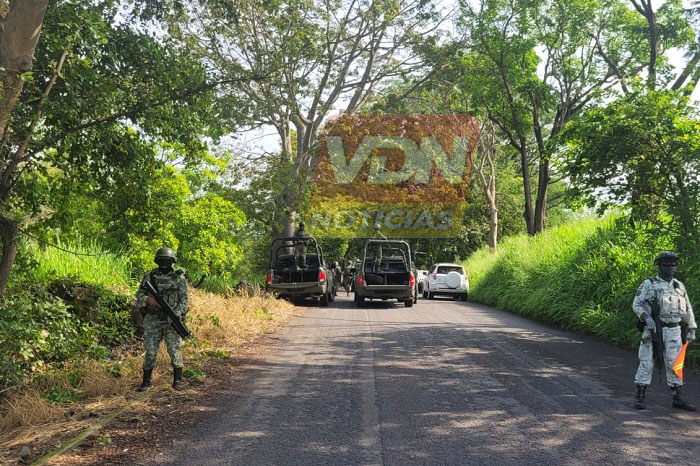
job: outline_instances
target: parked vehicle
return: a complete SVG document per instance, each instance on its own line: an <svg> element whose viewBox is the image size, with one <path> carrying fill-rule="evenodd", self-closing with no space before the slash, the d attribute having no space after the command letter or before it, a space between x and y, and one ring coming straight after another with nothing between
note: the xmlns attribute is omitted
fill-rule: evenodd
<svg viewBox="0 0 700 466"><path fill-rule="evenodd" d="M417 292L415 274L411 258L410 247L408 243L400 240L370 239L365 244L363 260L356 274L354 284L354 298L357 306L362 307L366 299L379 299L383 300L396 299L407 307L411 307L417 299Z"/></svg>
<svg viewBox="0 0 700 466"><path fill-rule="evenodd" d="M430 267L428 274L424 282L423 297L432 299L437 295L446 295L451 296L458 300L461 299L467 300L469 291L469 280L462 266L458 264L448 263L438 263Z"/></svg>
<svg viewBox="0 0 700 466"><path fill-rule="evenodd" d="M274 293L283 298L294 300L309 298L318 299L320 306L326 306L335 299L334 274L332 268L325 263L322 251L318 243L313 237L303 236L276 238L271 245L269 268L266 281L266 290Z"/></svg>

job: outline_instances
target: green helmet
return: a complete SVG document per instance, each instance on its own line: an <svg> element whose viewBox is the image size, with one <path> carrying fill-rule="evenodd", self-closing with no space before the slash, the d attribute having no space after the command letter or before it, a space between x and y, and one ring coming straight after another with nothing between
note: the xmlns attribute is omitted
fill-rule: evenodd
<svg viewBox="0 0 700 466"><path fill-rule="evenodd" d="M656 257L654 261L654 265L658 265L662 263L670 262L676 265L679 261L679 257L673 252L669 251L660 252Z"/></svg>
<svg viewBox="0 0 700 466"><path fill-rule="evenodd" d="M174 251L170 248L168 247L162 247L156 252L154 260L157 264L158 259L161 258L172 258L175 263L177 262L177 258Z"/></svg>

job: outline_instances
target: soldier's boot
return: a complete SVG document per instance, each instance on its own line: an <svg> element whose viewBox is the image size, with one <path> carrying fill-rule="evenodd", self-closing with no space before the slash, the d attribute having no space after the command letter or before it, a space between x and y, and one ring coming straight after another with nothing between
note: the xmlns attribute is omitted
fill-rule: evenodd
<svg viewBox="0 0 700 466"><path fill-rule="evenodd" d="M182 373L183 369L181 368L174 368L173 373L174 377L173 379L173 383L172 387L176 389L177 390L182 390L186 387L182 384Z"/></svg>
<svg viewBox="0 0 700 466"><path fill-rule="evenodd" d="M647 386L643 385L637 384L637 391L635 399L635 403L634 405L635 409L641 410L646 409L645 396Z"/></svg>
<svg viewBox="0 0 700 466"><path fill-rule="evenodd" d="M153 370L152 369L148 370L143 369L143 379L142 384L135 390L138 392L142 392L147 390L151 385L151 378Z"/></svg>
<svg viewBox="0 0 700 466"><path fill-rule="evenodd" d="M681 389L681 385L675 385L671 388L674 393L673 398L672 407L688 411L696 411L696 407L688 402L682 398Z"/></svg>

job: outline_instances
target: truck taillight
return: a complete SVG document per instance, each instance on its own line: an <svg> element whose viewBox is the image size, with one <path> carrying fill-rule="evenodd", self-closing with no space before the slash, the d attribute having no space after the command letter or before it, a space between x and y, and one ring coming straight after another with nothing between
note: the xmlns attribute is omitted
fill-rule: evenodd
<svg viewBox="0 0 700 466"><path fill-rule="evenodd" d="M414 287L415 285L415 277L413 273L410 273L410 282L409 282L411 287Z"/></svg>
<svg viewBox="0 0 700 466"><path fill-rule="evenodd" d="M364 286L364 275L361 273L359 273L357 278L358 286Z"/></svg>
<svg viewBox="0 0 700 466"><path fill-rule="evenodd" d="M326 274L324 270L320 268L319 273L319 282L321 283L325 283L326 281Z"/></svg>
<svg viewBox="0 0 700 466"><path fill-rule="evenodd" d="M268 285L272 283L272 271L268 272L266 279L266 282Z"/></svg>

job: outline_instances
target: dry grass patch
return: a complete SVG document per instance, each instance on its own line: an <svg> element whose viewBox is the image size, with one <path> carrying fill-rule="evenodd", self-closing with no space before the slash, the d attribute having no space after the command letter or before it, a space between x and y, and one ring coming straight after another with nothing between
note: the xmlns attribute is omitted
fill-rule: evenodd
<svg viewBox="0 0 700 466"><path fill-rule="evenodd" d="M275 328L290 318L294 313L295 306L285 301L273 299L266 295L252 296L245 296L235 295L231 297L224 297L206 292L196 291L190 295L190 316L188 320L193 328L198 340L206 347L233 350L241 344L271 329Z"/></svg>
<svg viewBox="0 0 700 466"><path fill-rule="evenodd" d="M72 362L53 372L43 374L32 381L32 387L13 394L0 401L0 449L0 464L8 462L7 452L17 450L21 445L54 442L46 448L54 448L56 439L65 439L94 422L96 413L101 415L111 411L134 399L134 388L140 383L143 358L142 344L137 342L115 349L109 362L100 362L89 360ZM274 299L266 295L224 297L190 288L190 309L187 322L197 340L186 342L183 347L186 368L195 369L206 366L206 360L236 357L237 349L261 335L277 328L295 315L295 307L287 302ZM168 390L172 380L170 361L163 342L160 348L151 395ZM148 403L148 397L143 402Z"/></svg>

